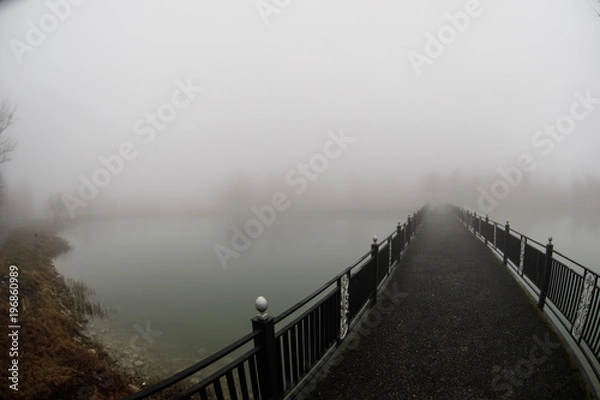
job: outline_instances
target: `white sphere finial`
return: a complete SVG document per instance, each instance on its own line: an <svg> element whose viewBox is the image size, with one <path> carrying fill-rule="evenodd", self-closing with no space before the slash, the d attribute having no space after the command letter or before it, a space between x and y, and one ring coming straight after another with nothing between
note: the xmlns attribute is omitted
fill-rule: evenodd
<svg viewBox="0 0 600 400"><path fill-rule="evenodd" d="M268 308L268 303L265 297L261 296L259 296L255 301L255 307L258 312L259 312L258 316L263 319L267 318L267 314L266 312Z"/></svg>
<svg viewBox="0 0 600 400"><path fill-rule="evenodd" d="M372 239L374 244L376 244L378 239L376 235L372 237L374 238Z"/></svg>

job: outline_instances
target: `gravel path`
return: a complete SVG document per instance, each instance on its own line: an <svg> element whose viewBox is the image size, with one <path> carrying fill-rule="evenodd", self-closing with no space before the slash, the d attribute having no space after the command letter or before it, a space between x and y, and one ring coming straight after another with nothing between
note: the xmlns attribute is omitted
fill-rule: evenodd
<svg viewBox="0 0 600 400"><path fill-rule="evenodd" d="M536 399L584 399L587 395L582 379L557 336L523 290L491 252L449 213L431 212L425 218L417 236L389 282L390 292L400 293L393 302L380 297L380 311L372 311L365 325L354 338L355 345L349 345L339 358L340 362L316 386L309 399L318 399Z"/></svg>

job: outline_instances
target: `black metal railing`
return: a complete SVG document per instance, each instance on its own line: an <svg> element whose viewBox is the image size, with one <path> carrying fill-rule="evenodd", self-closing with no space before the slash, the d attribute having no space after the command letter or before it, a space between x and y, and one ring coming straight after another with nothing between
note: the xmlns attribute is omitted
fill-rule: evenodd
<svg viewBox="0 0 600 400"><path fill-rule="evenodd" d="M455 213L469 229L502 257L503 263L511 268L531 290L537 298L539 308L543 309L547 305L577 345L588 365L592 368L597 379L600 379L600 280L598 275L570 258L554 250L552 239L545 245L529 237L510 228L509 222L502 224L458 207L453 206Z"/></svg>
<svg viewBox="0 0 600 400"><path fill-rule="evenodd" d="M326 361L352 330L366 310L377 302L377 292L399 263L404 250L414 236L428 206L424 206L408 218L405 223L398 223L396 230L380 242L375 237L370 250L357 261L305 298L275 318L266 314L266 299L259 297L256 304L260 314L252 320L252 332L218 352L176 374L125 398L131 400L153 398L190 399L250 399L261 400L280 399L297 392L309 381L311 371ZM192 376L196 378L196 383L191 383Z"/></svg>

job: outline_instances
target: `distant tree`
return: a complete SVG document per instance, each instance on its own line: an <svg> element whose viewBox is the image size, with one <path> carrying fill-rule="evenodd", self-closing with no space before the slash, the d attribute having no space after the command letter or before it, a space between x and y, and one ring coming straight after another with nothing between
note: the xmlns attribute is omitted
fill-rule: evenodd
<svg viewBox="0 0 600 400"><path fill-rule="evenodd" d="M62 194L58 193L59 194L52 195L49 199L47 205L51 213L53 220L54 227L58 228L60 223L67 214L67 209L66 211L64 203L62 200Z"/></svg>
<svg viewBox="0 0 600 400"><path fill-rule="evenodd" d="M32 211L33 201L33 193L31 187L27 184L21 183L12 187L11 188L10 192L7 196L6 206L10 211L12 218L18 221L21 220L26 220Z"/></svg>
<svg viewBox="0 0 600 400"><path fill-rule="evenodd" d="M16 142L5 136L6 129L15 122L15 107L10 105L7 101L3 101L0 105L0 165L5 163L10 160L10 156L16 147ZM6 195L5 191L6 189L1 171L0 172L0 206L5 203Z"/></svg>
<svg viewBox="0 0 600 400"><path fill-rule="evenodd" d="M15 107L10 105L6 100L0 104L0 165L10 160L10 154L15 150L16 144L12 139L7 138L3 135L6 129L15 122Z"/></svg>

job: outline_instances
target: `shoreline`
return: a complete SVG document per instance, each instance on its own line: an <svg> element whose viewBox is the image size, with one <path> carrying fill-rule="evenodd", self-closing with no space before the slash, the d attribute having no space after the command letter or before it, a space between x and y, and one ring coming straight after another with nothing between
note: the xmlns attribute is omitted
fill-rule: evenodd
<svg viewBox="0 0 600 400"><path fill-rule="evenodd" d="M47 398L68 399L120 399L140 389L137 379L125 373L99 342L85 335L89 320L87 315L77 309L74 295L65 278L56 271L53 262L54 257L69 251L69 244L57 235L53 229L44 225L31 225L14 229L6 235L6 239L0 248L0 298L0 312L6 322L9 317L9 266L14 265L18 270L18 284L19 348L15 350L11 363L18 365L17 385L10 388L15 383L5 378L6 391L15 399ZM9 324L5 323L0 345L3 351L11 349ZM8 377L11 360L3 358L1 364Z"/></svg>

